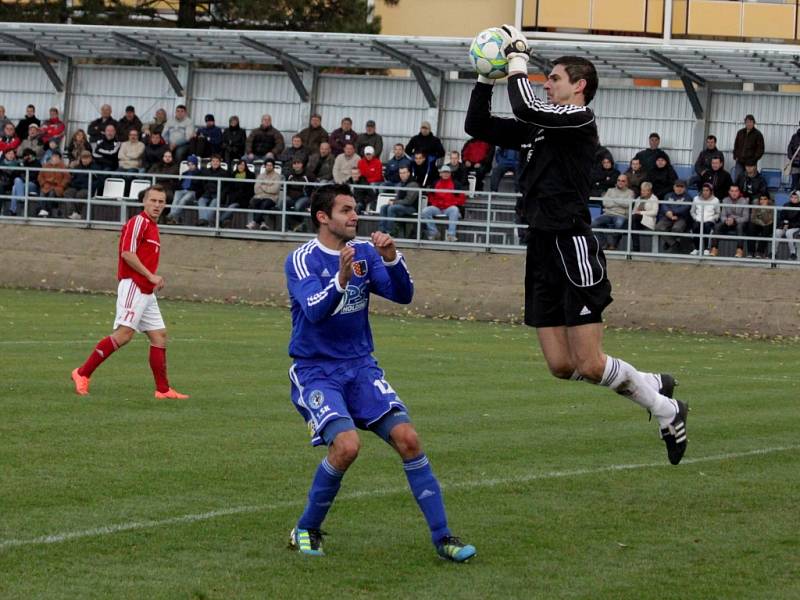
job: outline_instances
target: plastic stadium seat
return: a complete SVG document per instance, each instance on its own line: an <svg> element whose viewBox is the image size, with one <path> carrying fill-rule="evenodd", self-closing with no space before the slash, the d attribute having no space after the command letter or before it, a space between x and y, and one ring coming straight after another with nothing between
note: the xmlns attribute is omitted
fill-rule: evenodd
<svg viewBox="0 0 800 600"><path fill-rule="evenodd" d="M678 175L678 179L682 179L686 181L694 174L693 166L689 165L672 165Z"/></svg>
<svg viewBox="0 0 800 600"><path fill-rule="evenodd" d="M179 175L181 175L190 168L188 166L188 161L184 160L185 161L181 161L179 169Z"/></svg>
<svg viewBox="0 0 800 600"><path fill-rule="evenodd" d="M600 206L589 206L592 220L596 219L598 217L602 214L602 207Z"/></svg>
<svg viewBox="0 0 800 600"><path fill-rule="evenodd" d="M782 176L781 171L777 170L765 169L761 171L763 176L767 182L768 189L772 190L776 190L781 189L782 185Z"/></svg>
<svg viewBox="0 0 800 600"><path fill-rule="evenodd" d="M137 201L139 193L143 190L149 188L151 185L151 180L137 179L131 182L130 189L127 197L132 200Z"/></svg>
<svg viewBox="0 0 800 600"><path fill-rule="evenodd" d="M109 178L105 180L102 194L98 197L101 199L119 199L124 197L125 185L125 180L118 178Z"/></svg>
<svg viewBox="0 0 800 600"><path fill-rule="evenodd" d="M376 203L376 207L374 211L368 211L368 214L379 214L382 207L388 204L390 200L394 200L394 194L382 193L378 195Z"/></svg>

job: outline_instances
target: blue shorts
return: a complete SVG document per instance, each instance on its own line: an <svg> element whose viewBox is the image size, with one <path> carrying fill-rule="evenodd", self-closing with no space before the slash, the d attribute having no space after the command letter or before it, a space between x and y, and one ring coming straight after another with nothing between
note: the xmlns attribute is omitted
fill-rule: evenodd
<svg viewBox="0 0 800 600"><path fill-rule="evenodd" d="M392 410L407 412L406 408L390 385L384 378L384 372L378 367L377 362L371 355L363 358L352 360L296 360L289 371L292 402L307 424L311 437L311 443L315 446L325 443L322 432L326 425L337 419L351 419L358 428L368 430Z"/></svg>

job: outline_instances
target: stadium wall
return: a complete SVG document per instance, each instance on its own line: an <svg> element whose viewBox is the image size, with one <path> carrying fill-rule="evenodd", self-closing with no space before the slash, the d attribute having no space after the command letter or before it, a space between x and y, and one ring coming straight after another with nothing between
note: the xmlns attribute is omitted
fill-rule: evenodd
<svg viewBox="0 0 800 600"><path fill-rule="evenodd" d="M608 263L616 300L605 313L609 326L743 335L800 336L800 318L795 269L772 269L662 262L613 260ZM471 253L408 248L404 250L418 290L411 306L394 305L378 298L372 307L382 313L509 322L518 322L522 319L524 254ZM291 242L250 241L197 236L163 235L161 273L168 282L162 297L206 301L237 301L287 305L283 267L286 255L299 244ZM118 232L112 231L0 224L0 282L5 286L72 291L113 292L116 286ZM109 323L113 314L113 302L109 301Z"/></svg>
<svg viewBox="0 0 800 600"><path fill-rule="evenodd" d="M594 104L602 143L610 148L618 160L626 161L646 145L649 132L658 131L675 164L691 165L700 149L692 144L696 121L684 90L663 88L601 87ZM384 139L384 160L395 142L406 143L429 113L423 96L414 79L388 77L324 74L318 78L316 109L323 114L323 125L331 132L345 115L354 118L354 128L360 133L367 119L374 118ZM306 126L301 120L301 105L288 77L282 72L200 69L194 71L190 100L190 113L197 124L207 112L215 115L219 126L226 126L228 117L236 113L247 130L257 126L263 113L272 113L273 123L288 136ZM72 87L72 108L68 117L69 134L98 117L100 105L110 102L117 116L127 104L133 104L144 121L150 121L156 108L163 107L172 113L177 101L166 79L158 68L103 65L75 65ZM800 95L720 89L712 94L711 106L707 108L709 133L717 134L719 148L727 155L726 163L732 164L732 144L746 114L755 114L757 126L765 135L766 153L760 168L782 169L789 138L796 131L800 106ZM13 120L21 118L28 103L36 104L40 118L51 105L59 106L59 98L38 63L0 63L0 81L11 82L0 91L0 102ZM463 127L472 82L463 80L445 80L440 100L439 123L434 132L441 137L446 149L460 149L466 138ZM494 107L497 114L510 115L510 108L503 84L495 92ZM534 85L541 97L541 84Z"/></svg>

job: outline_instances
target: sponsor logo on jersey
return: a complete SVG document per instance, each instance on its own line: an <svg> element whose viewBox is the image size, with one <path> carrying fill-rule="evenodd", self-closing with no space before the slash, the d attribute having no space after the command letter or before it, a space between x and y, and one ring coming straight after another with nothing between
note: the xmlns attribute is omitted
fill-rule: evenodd
<svg viewBox="0 0 800 600"><path fill-rule="evenodd" d="M315 410L320 408L324 401L324 393L320 390L313 390L309 395L309 404L311 408Z"/></svg>
<svg viewBox="0 0 800 600"><path fill-rule="evenodd" d="M368 297L367 284L365 283L361 285L348 285L345 291L345 300L344 305L341 310L342 315L360 311L366 309Z"/></svg>
<svg viewBox="0 0 800 600"><path fill-rule="evenodd" d="M359 277L363 277L367 274L368 268L368 264L366 260L359 260L354 262L352 266L354 274Z"/></svg>
<svg viewBox="0 0 800 600"><path fill-rule="evenodd" d="M330 273L327 268L324 268L321 275L323 277L330 277Z"/></svg>

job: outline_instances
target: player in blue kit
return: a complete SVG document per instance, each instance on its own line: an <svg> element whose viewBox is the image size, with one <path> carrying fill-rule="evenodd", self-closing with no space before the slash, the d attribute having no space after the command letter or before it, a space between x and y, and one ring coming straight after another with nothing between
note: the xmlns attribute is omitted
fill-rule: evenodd
<svg viewBox="0 0 800 600"><path fill-rule="evenodd" d="M403 257L388 234L373 232L371 242L355 240L358 218L355 201L348 185L327 185L319 188L312 197L310 211L318 236L287 256L285 270L291 302L292 332L289 348L293 363L289 371L292 401L309 427L312 445L327 444L328 452L315 472L304 511L290 535L289 547L307 555L323 555L321 526L339 490L343 476L358 455L360 442L356 428L371 431L391 445L399 454L412 492L429 526L433 543L440 557L457 562L464 562L476 554L475 548L452 536L448 526L441 490L403 403L387 381L372 354L374 347L368 318L369 300L371 292L403 305L410 303L413 296L413 283Z"/></svg>

